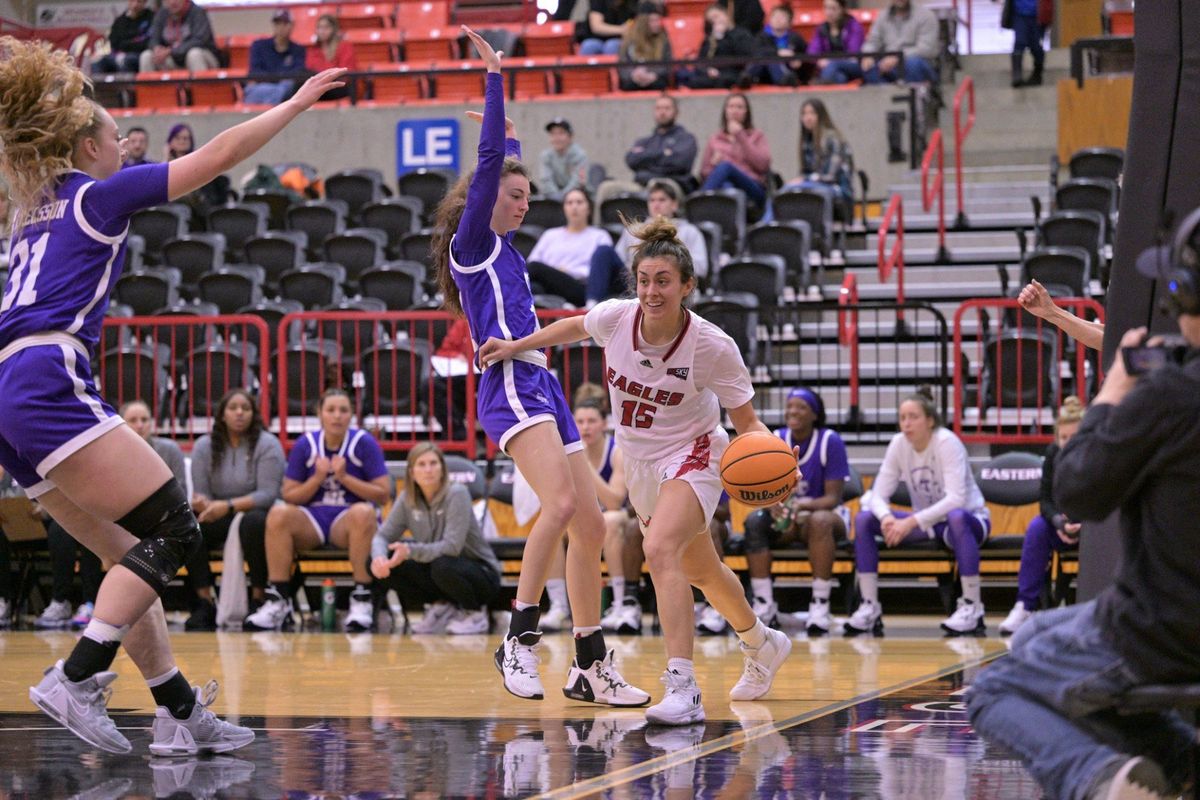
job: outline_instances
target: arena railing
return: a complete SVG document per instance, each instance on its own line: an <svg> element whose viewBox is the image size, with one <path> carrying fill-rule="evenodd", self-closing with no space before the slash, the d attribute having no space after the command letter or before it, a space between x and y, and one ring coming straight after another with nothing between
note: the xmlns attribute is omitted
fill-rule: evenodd
<svg viewBox="0 0 1200 800"><path fill-rule="evenodd" d="M860 393L860 379L858 341L858 322L857 313L848 309L859 304L857 280L853 273L846 273L840 288L838 298L839 309L838 320L838 342L840 346L849 350L850 362L849 391L850 418L856 420L861 416Z"/></svg>
<svg viewBox="0 0 1200 800"><path fill-rule="evenodd" d="M1086 403L1096 392L1103 378L1098 356L1049 323L1024 311L1014 297L967 300L955 312L953 334L955 354L954 375L953 430L963 441L992 444L1043 444L1052 441L1055 416L1064 399L1073 394ZM1054 304L1086 319L1104 322L1104 307L1094 300L1083 298L1053 298Z"/></svg>
<svg viewBox="0 0 1200 800"><path fill-rule="evenodd" d="M897 301L902 304L905 300L904 285L905 266L904 261L904 242L905 234L902 196L894 193L890 198L880 223L877 236L877 267L879 279L882 283L887 283L894 269L897 280ZM886 249L886 242L894 224L895 240L890 251ZM897 321L897 333L903 332L903 319L902 314Z"/></svg>
<svg viewBox="0 0 1200 800"><path fill-rule="evenodd" d="M973 128L975 120L975 95L974 80L969 76L965 76L960 84L953 98L953 106L955 141L955 156L957 215L955 225L956 230L968 229L969 223L964 204L963 171L962 151L964 143ZM968 105L968 116L965 124L962 119L962 109L964 97Z"/></svg>
<svg viewBox="0 0 1200 800"><path fill-rule="evenodd" d="M950 256L946 246L944 167L944 138L940 129L935 129L931 135L922 158L921 171L922 206L924 211L930 212L936 199L938 207L938 248L936 257L939 262L947 262ZM936 155L936 169L932 168Z"/></svg>

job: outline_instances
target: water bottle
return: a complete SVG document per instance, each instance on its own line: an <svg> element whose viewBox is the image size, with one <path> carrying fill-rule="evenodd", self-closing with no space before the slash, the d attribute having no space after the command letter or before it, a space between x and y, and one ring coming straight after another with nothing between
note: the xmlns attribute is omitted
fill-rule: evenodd
<svg viewBox="0 0 1200 800"><path fill-rule="evenodd" d="M331 632L335 630L336 624L336 591L334 582L331 578L327 578L323 583L322 588L322 601L321 610L322 630L326 632Z"/></svg>

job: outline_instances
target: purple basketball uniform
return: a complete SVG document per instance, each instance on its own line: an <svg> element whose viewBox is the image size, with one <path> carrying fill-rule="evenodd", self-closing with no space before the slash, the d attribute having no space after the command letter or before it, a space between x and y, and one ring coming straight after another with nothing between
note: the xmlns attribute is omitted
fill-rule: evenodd
<svg viewBox="0 0 1200 800"><path fill-rule="evenodd" d="M451 270L476 349L490 337L514 341L539 329L524 259L511 243L511 235L500 237L491 230L491 217L495 205L505 155L520 158L520 144L515 140L505 140L503 82L499 74L487 75L484 117L478 151L478 165L469 187L464 212L450 247ZM542 421L554 421L568 453L584 448L559 383L548 371L546 357L538 350L520 353L514 360L493 365L483 372L477 387L477 416L485 432L503 449L515 434Z"/></svg>
<svg viewBox="0 0 1200 800"><path fill-rule="evenodd" d="M364 481L371 481L388 474L383 452L376 440L366 431L349 428L339 448L327 448L322 431L309 432L297 441L290 454L285 474L287 478L303 483L313 476L318 453L331 460L339 455L347 461L347 474ZM325 545L329 543L332 526L351 506L364 500L342 484L332 475L327 475L310 501L299 507L309 518Z"/></svg>
<svg viewBox="0 0 1200 800"><path fill-rule="evenodd" d="M847 452L843 441L837 433L827 428L817 428L806 442L793 441L790 430L785 427L776 430L776 434L791 447L800 446L800 455L798 465L801 475L793 496L817 499L825 495L825 481L830 480L839 480L848 481L850 476Z"/></svg>
<svg viewBox="0 0 1200 800"><path fill-rule="evenodd" d="M46 473L75 452L123 422L98 393L90 366L98 343L110 293L124 264L129 218L134 212L167 201L167 164L156 164L126 169L101 182L78 170L65 174L46 201L32 209L16 209L10 251L9 272L0 307L0 463L33 498L53 488Z"/></svg>

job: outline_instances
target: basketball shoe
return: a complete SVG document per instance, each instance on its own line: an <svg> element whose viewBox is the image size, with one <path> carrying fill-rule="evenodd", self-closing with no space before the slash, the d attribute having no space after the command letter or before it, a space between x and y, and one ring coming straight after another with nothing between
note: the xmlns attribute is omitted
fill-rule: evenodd
<svg viewBox="0 0 1200 800"><path fill-rule="evenodd" d="M752 605L752 609L756 617L763 622L763 624L769 628L779 628L778 613L778 604L773 600L766 600L756 596Z"/></svg>
<svg viewBox="0 0 1200 800"><path fill-rule="evenodd" d="M734 701L744 701L758 699L769 692L774 676L792 650L792 642L785 633L769 628L765 628L766 639L760 647L752 648L743 641L739 642L744 656L744 669L741 677L730 693L730 699Z"/></svg>
<svg viewBox="0 0 1200 800"><path fill-rule="evenodd" d="M490 619L486 609L478 609L470 611L463 610L447 625L446 632L452 635L475 635L488 633Z"/></svg>
<svg viewBox="0 0 1200 800"><path fill-rule="evenodd" d="M525 632L515 636L506 637L494 655L495 666L502 676L505 689L517 697L540 700L544 698L544 690L538 673L539 659L535 649L541 641L541 632Z"/></svg>
<svg viewBox="0 0 1200 800"><path fill-rule="evenodd" d="M980 636L985 635L984 610L982 603L974 602L965 598L959 598L956 610L953 614L941 623L941 627L949 636L965 636L969 635Z"/></svg>
<svg viewBox="0 0 1200 800"><path fill-rule="evenodd" d="M829 634L833 624L833 620L830 610L830 605L827 599L823 600L814 599L809 603L806 627L808 636L813 637L825 636Z"/></svg>
<svg viewBox="0 0 1200 800"><path fill-rule="evenodd" d="M858 607L847 622L843 626L844 634L848 636L855 636L868 633L878 636L883 636L882 608L878 602L867 600L862 600Z"/></svg>
<svg viewBox="0 0 1200 800"><path fill-rule="evenodd" d="M243 630L256 631L290 631L294 629L294 623L291 603L272 587L266 590L264 602L256 611L246 617L243 622Z"/></svg>
<svg viewBox="0 0 1200 800"><path fill-rule="evenodd" d="M603 630L624 634L640 635L642 626L642 609L636 598L626 596L620 604L614 604L601 620L601 626Z"/></svg>
<svg viewBox="0 0 1200 800"><path fill-rule="evenodd" d="M72 616L72 609L70 603L65 600L53 600L33 622L36 629L57 629L65 627L69 624Z"/></svg>
<svg viewBox="0 0 1200 800"><path fill-rule="evenodd" d="M356 633L369 632L375 630L375 606L370 591L356 592L351 593L348 612L343 624L346 633Z"/></svg>
<svg viewBox="0 0 1200 800"><path fill-rule="evenodd" d="M1026 609L1022 601L1018 600L1003 622L999 626L999 631L1002 636L1010 636L1034 614Z"/></svg>
<svg viewBox="0 0 1200 800"><path fill-rule="evenodd" d="M540 617L539 628L543 631L555 632L563 630L570 627L570 617L569 610L561 606L551 605L547 612Z"/></svg>
<svg viewBox="0 0 1200 800"><path fill-rule="evenodd" d="M234 725L218 718L208 709L216 698L218 683L211 679L203 688L196 686L192 687L197 700L187 720L178 720L164 707L158 707L152 727L153 741L149 747L152 754L158 756L189 756L201 753L223 753L243 747L253 742L255 735L250 729Z"/></svg>
<svg viewBox="0 0 1200 800"><path fill-rule="evenodd" d="M614 663L614 651L610 648L604 658L595 661L585 669L579 667L577 661L573 660L563 692L566 697L577 700L620 707L636 707L645 705L651 699L649 694L631 685L621 676Z"/></svg>
<svg viewBox="0 0 1200 800"><path fill-rule="evenodd" d="M77 683L69 680L63 671L64 662L60 660L52 667L47 669L41 682L30 690L30 699L46 714L86 742L108 752L122 754L131 752L132 748L129 742L117 729L107 712L107 702L111 694L110 684L118 677L115 672L103 671Z"/></svg>
<svg viewBox="0 0 1200 800"><path fill-rule="evenodd" d="M444 632L447 626L455 617L457 610L455 606L445 601L437 601L425 606L425 610L421 619L410 625L410 632L414 634L435 634Z"/></svg>
<svg viewBox="0 0 1200 800"><path fill-rule="evenodd" d="M704 604L703 608L700 612L696 627L697 633L703 636L710 636L724 634L727 630L727 623L724 617L714 608L710 605Z"/></svg>
<svg viewBox="0 0 1200 800"><path fill-rule="evenodd" d="M662 701L646 710L646 719L651 725L687 726L705 721L705 713L702 703L701 693L694 677L685 675L673 670L667 669L660 678L667 688Z"/></svg>

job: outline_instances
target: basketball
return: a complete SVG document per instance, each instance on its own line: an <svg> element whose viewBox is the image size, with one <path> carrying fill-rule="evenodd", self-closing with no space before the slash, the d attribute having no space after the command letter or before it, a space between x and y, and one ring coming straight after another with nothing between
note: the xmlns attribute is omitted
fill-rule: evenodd
<svg viewBox="0 0 1200 800"><path fill-rule="evenodd" d="M730 443L721 460L720 469L722 484L730 497L750 506L761 507L775 504L789 496L797 484L797 465L795 455L783 440L771 433L756 431L739 436Z"/></svg>

